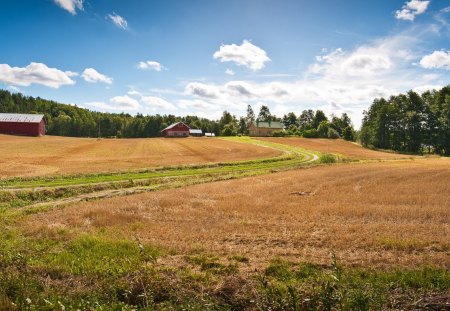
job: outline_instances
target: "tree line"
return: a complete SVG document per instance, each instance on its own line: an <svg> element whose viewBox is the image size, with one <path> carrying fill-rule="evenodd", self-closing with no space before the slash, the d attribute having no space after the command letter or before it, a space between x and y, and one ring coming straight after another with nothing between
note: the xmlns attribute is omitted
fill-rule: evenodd
<svg viewBox="0 0 450 311"><path fill-rule="evenodd" d="M0 90L0 112L5 113L39 113L45 115L47 134L52 135L78 137L104 137L135 138L156 137L160 136L160 131L171 124L181 121L193 128L201 129L205 132L211 132L217 135L220 133L219 122L193 116L178 117L174 115L146 115L138 114L135 116L125 113L105 113L93 111L75 106L63 104L37 97L25 96L20 93L11 93L5 90Z"/></svg>
<svg viewBox="0 0 450 311"><path fill-rule="evenodd" d="M413 91L395 96L392 96L388 99L380 98L374 100L368 111L365 111L360 134L361 143L365 146L383 149L389 149L401 152L414 153L424 153L422 152L450 155L450 86L446 86L439 90L428 91L420 95Z"/></svg>
<svg viewBox="0 0 450 311"><path fill-rule="evenodd" d="M293 111L280 118L272 114L267 106L262 105L257 117L251 105L247 105L247 115L238 120L225 111L221 120L226 120L227 125L224 128L222 135L248 134L250 125L257 120L265 122L270 121L276 121L281 122L284 126L285 132L275 133L276 136L301 136L307 138L340 138L353 141L357 137L350 118L345 112L340 117L332 115L330 119L326 116L324 112L320 110L304 110L298 117Z"/></svg>
<svg viewBox="0 0 450 311"><path fill-rule="evenodd" d="M219 120L211 120L194 116L181 117L173 115L145 115L139 114L135 116L125 113L108 113L98 112L75 106L63 104L50 100L46 100L39 97L25 96L20 93L12 93L6 90L0 90L0 113L37 113L44 114L46 122L47 134L51 135L81 137L107 137L130 138L159 137L162 129L173 123L181 121L193 128L200 129L204 132L215 133L216 136L224 136L247 135L250 124L256 120L263 121L278 121L283 123L286 129L282 135L295 135L307 137L328 137L333 138L342 137L353 141L354 133L350 118L345 114L340 117L333 116L329 120L322 110L305 110L298 117L292 112L279 118L271 113L268 107L264 105L260 107L257 117L249 104L246 116L238 118L225 110Z"/></svg>

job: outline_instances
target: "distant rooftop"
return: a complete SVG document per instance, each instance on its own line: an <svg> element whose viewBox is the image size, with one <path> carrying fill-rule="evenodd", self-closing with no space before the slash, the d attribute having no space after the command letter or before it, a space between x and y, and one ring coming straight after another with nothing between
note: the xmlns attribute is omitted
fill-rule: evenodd
<svg viewBox="0 0 450 311"><path fill-rule="evenodd" d="M183 122L177 122L175 123L170 125L163 129L162 131L168 130L173 128L179 124L183 124L187 127L190 128Z"/></svg>
<svg viewBox="0 0 450 311"><path fill-rule="evenodd" d="M0 113L0 122L10 122L31 123L40 123L44 116L43 114L28 114L8 113Z"/></svg>

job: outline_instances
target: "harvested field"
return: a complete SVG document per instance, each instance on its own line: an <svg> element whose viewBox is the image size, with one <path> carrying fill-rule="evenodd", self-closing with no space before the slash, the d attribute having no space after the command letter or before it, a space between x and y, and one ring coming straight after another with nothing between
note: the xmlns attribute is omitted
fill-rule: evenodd
<svg viewBox="0 0 450 311"><path fill-rule="evenodd" d="M75 234L84 232L93 233L101 231L118 237L131 238L138 236L142 241L174 250L178 254L187 254L197 249L222 256L241 255L249 259L248 270L263 267L272 259L278 257L289 260L328 264L330 250L334 250L342 263L347 266L384 268L432 265L450 270L450 196L450 158L408 160L385 163L350 164L309 168L248 178L199 185L163 191L75 204L68 207L32 215L24 225L27 232L33 236L56 236L60 230L69 230ZM169 256L160 260L174 266L173 259Z"/></svg>
<svg viewBox="0 0 450 311"><path fill-rule="evenodd" d="M347 157L361 159L398 159L412 157L408 155L377 151L361 147L360 145L340 139L316 139L295 137L277 138L257 138L255 139L294 146L326 153L333 153L340 154Z"/></svg>
<svg viewBox="0 0 450 311"><path fill-rule="evenodd" d="M36 138L0 135L0 149L2 153L0 160L0 178L15 177L81 173L93 173L171 165L192 164L233 161L273 157L279 155L280 151L250 144L237 143L214 138L196 138L174 139L155 138L147 139L105 139L56 137L48 136Z"/></svg>

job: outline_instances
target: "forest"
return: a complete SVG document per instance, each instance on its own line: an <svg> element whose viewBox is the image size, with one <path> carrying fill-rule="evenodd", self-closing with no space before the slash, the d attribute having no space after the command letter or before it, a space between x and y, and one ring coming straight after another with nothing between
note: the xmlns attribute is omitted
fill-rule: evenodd
<svg viewBox="0 0 450 311"><path fill-rule="evenodd" d="M211 120L195 116L155 115L146 115L138 114L134 116L126 113L110 113L98 112L37 97L25 96L20 93L13 93L0 89L0 112L11 113L41 113L45 115L47 126L47 134L52 135L80 137L112 137L123 138L158 137L162 129L175 122L182 121L192 128L201 129L205 132L211 132L218 136L246 135L250 124L256 120L265 121L281 121L286 129L278 136L302 136L308 138L341 138L352 141L358 139L363 146L378 149L387 149L407 153L433 153L450 155L450 85L438 90L428 91L420 95L413 91L393 96L388 99L381 98L375 99L370 107L364 114L361 130L356 132L348 115L344 113L339 117L332 114L329 119L322 110L304 110L298 117L293 111L280 118L272 114L267 106L262 105L257 115L249 104L246 116L236 117L225 110L219 120Z"/></svg>
<svg viewBox="0 0 450 311"><path fill-rule="evenodd" d="M211 120L194 116L187 116L181 117L173 115L143 115L139 113L135 116L124 113L107 113L92 111L87 109L43 99L39 97L25 96L20 93L14 93L4 90L0 90L0 113L40 113L45 115L47 134L52 135L78 137L102 137L135 138L156 137L160 136L160 131L174 122L182 121L192 128L200 129L204 132L211 132L218 136L232 136L248 134L248 127L254 120L266 121L270 120L283 122L287 131L281 135L295 135L309 137L337 138L341 137L353 141L354 133L350 118L344 113L341 118L332 115L330 121L322 110L304 110L298 118L293 111L280 118L272 114L267 106L262 105L257 116L249 104L246 116L238 118L225 110L219 120Z"/></svg>
<svg viewBox="0 0 450 311"><path fill-rule="evenodd" d="M359 137L363 146L384 149L388 149L405 153L434 153L446 155L450 155L450 85L438 90L428 91L420 95L413 91L395 96L392 96L388 99L380 98L374 100L368 111L365 111L362 125Z"/></svg>

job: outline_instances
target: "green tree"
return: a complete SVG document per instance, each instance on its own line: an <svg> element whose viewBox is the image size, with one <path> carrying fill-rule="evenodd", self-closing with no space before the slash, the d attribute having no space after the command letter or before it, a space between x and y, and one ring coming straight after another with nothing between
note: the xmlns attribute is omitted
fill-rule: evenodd
<svg viewBox="0 0 450 311"><path fill-rule="evenodd" d="M298 123L300 131L303 131L314 128L313 127L314 113L314 111L310 109L308 110L303 110L301 114L298 119Z"/></svg>
<svg viewBox="0 0 450 311"><path fill-rule="evenodd" d="M323 111L319 110L317 110L312 121L312 128L313 128L317 129L319 125L322 121L328 121L328 119Z"/></svg>
<svg viewBox="0 0 450 311"><path fill-rule="evenodd" d="M272 120L272 116L268 107L269 106L262 105L259 112L258 119L260 121L270 121Z"/></svg>
<svg viewBox="0 0 450 311"><path fill-rule="evenodd" d="M284 115L282 121L285 127L285 128L289 128L292 125L297 125L297 117L294 112L291 112L286 115Z"/></svg>
<svg viewBox="0 0 450 311"><path fill-rule="evenodd" d="M317 128L318 136L322 138L327 138L328 136L328 132L330 127L330 123L329 122L324 120L323 122L322 120Z"/></svg>

